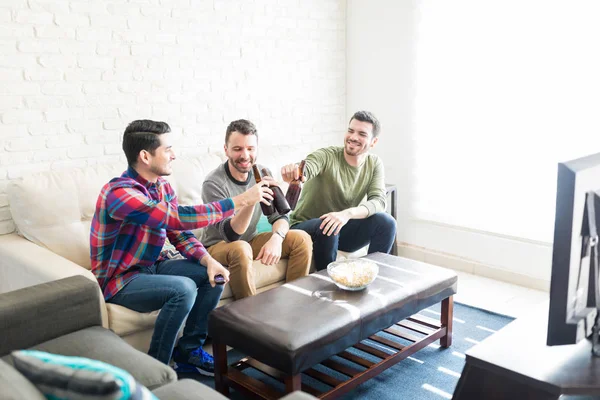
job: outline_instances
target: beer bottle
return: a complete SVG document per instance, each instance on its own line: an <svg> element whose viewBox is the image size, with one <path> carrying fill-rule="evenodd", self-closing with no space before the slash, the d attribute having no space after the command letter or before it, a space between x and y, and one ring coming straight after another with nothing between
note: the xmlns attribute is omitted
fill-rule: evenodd
<svg viewBox="0 0 600 400"><path fill-rule="evenodd" d="M291 207L288 203L284 194L280 187L275 185L269 187L273 192L273 198L274 196L273 204L279 215L284 215L291 211ZM273 176L267 168L263 168L262 171L263 175Z"/></svg>
<svg viewBox="0 0 600 400"><path fill-rule="evenodd" d="M290 206L292 210L295 209L301 193L303 183L302 181L304 172L305 160L302 160L299 167L299 175L298 179L292 180L289 185L288 189L286 193L286 199Z"/></svg>
<svg viewBox="0 0 600 400"><path fill-rule="evenodd" d="M265 216L269 216L275 213L275 209L273 200L270 205L265 204L261 202L259 203L263 213ZM253 172L255 180L257 184L261 181L261 175L256 164L254 164L252 168L253 168Z"/></svg>

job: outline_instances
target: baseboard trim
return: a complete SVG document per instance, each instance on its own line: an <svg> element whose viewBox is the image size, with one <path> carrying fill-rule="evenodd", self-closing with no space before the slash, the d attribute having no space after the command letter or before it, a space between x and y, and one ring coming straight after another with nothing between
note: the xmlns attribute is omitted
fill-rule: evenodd
<svg viewBox="0 0 600 400"><path fill-rule="evenodd" d="M488 265L466 258L455 255L402 242L397 242L398 255L404 257L451 269L464 272L521 286L533 289L549 292L550 281L533 277L496 267Z"/></svg>

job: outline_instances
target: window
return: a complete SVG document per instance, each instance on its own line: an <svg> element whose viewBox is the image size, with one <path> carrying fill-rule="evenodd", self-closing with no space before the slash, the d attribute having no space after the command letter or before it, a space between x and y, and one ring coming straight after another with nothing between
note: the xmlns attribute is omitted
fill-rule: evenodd
<svg viewBox="0 0 600 400"><path fill-rule="evenodd" d="M417 197L415 208L417 218L551 243L553 236L557 163L600 151L600 18L600 2L592 0L580 1L507 0L503 1L477 0L424 0L420 3L417 39L416 157Z"/></svg>

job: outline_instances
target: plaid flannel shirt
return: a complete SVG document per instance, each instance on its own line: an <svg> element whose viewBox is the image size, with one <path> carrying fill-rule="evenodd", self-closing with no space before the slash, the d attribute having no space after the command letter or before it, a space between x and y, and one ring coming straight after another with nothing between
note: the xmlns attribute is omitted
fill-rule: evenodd
<svg viewBox="0 0 600 400"><path fill-rule="evenodd" d="M140 267L149 266L164 258L161 254L166 237L186 259L200 260L207 252L204 247L189 230L204 227L233 215L234 204L231 198L202 205L188 206L179 206L174 191L169 183L160 177L155 184L145 180L131 166L119 177L113 179L103 187L97 201L90 234L91 269L101 286L105 299L108 300L139 274Z"/></svg>

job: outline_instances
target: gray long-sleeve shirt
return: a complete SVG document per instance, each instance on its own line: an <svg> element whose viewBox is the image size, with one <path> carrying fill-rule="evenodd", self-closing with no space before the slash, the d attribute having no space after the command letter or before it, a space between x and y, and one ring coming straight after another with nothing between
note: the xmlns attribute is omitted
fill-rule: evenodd
<svg viewBox="0 0 600 400"><path fill-rule="evenodd" d="M244 192L256 184L252 170L249 172L247 180L242 182L235 179L230 173L227 162L209 173L204 180L202 188L202 198L205 203L220 200L238 195ZM230 242L231 238L227 231L231 217L201 230L199 238L202 243L206 248L222 241ZM257 225L262 214L260 203L256 203L248 228L241 236L238 240L251 241L257 233ZM287 217L275 213L267 218L272 225L276 221L281 218L289 219ZM259 165L259 171L265 166Z"/></svg>

